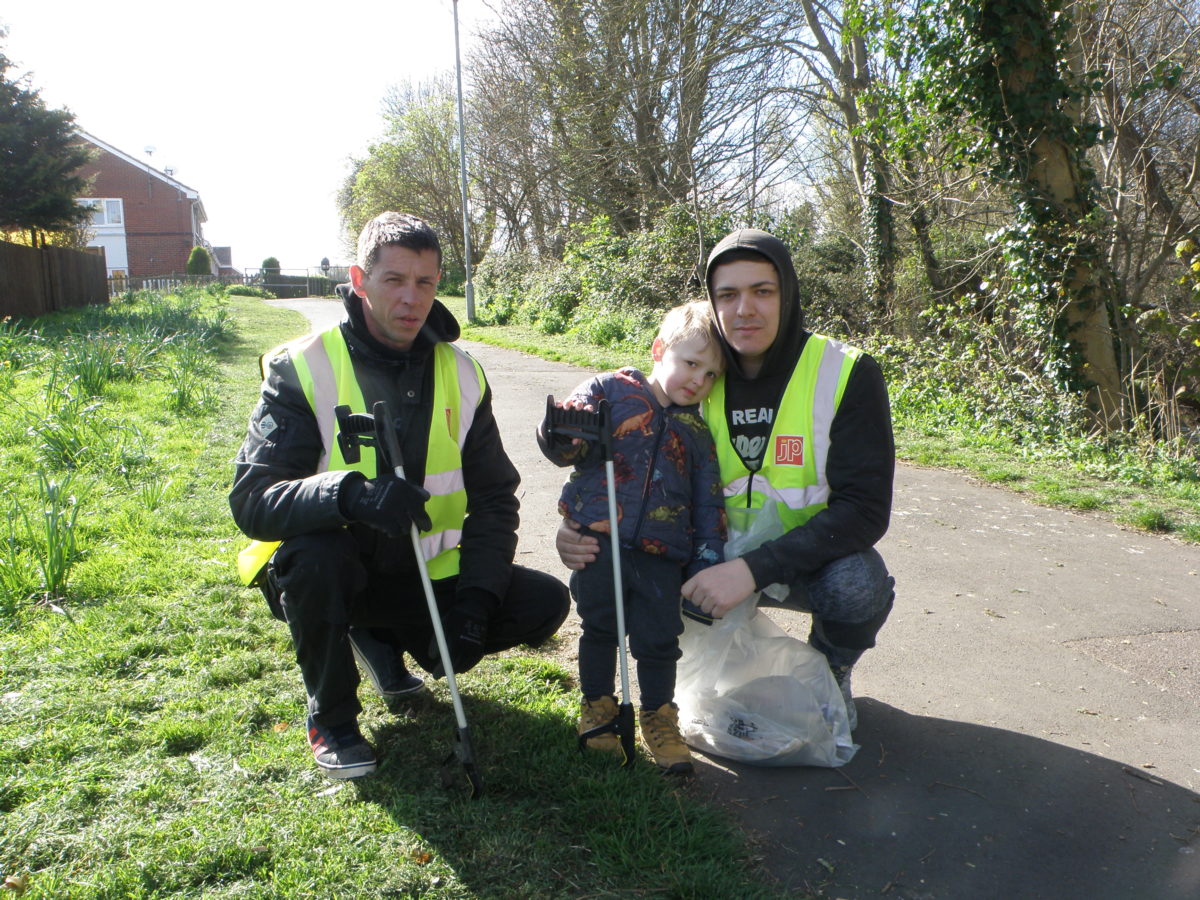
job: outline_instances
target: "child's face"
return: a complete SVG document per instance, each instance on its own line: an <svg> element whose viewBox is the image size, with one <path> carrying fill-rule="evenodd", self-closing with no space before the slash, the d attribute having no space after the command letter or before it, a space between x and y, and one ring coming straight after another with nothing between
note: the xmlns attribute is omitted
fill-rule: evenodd
<svg viewBox="0 0 1200 900"><path fill-rule="evenodd" d="M679 341L668 348L663 346L661 340L656 339L652 351L655 363L648 380L661 404L691 405L701 402L707 397L722 369L722 356L714 342L709 342L697 337Z"/></svg>

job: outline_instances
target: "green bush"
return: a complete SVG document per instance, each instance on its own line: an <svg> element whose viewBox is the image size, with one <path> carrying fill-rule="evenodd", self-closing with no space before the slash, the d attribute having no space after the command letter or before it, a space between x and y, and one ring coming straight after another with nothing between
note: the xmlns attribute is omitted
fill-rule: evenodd
<svg viewBox="0 0 1200 900"><path fill-rule="evenodd" d="M476 311L478 320L483 324L506 325L513 322L526 297L529 277L538 265L536 258L527 252L514 251L509 253L489 253L474 272L474 278L478 301Z"/></svg>
<svg viewBox="0 0 1200 900"><path fill-rule="evenodd" d="M650 230L625 234L616 232L607 218L601 217L576 228L565 248L563 260L540 260L526 253L490 254L479 268L481 321L493 324L523 323L549 335L573 331L606 347L650 340L664 310L703 295L703 254L732 227L728 216L702 216L703 242L698 234L691 208L679 204L664 211Z"/></svg>
<svg viewBox="0 0 1200 900"><path fill-rule="evenodd" d="M566 332L571 326L576 307L583 301L586 291L577 271L565 262L550 264L529 275L526 298L520 319L547 334L560 334Z"/></svg>
<svg viewBox="0 0 1200 900"><path fill-rule="evenodd" d="M269 256L262 261L261 268L265 274L279 274L281 268L279 260L275 257Z"/></svg>
<svg viewBox="0 0 1200 900"><path fill-rule="evenodd" d="M792 245L792 253L806 325L813 330L842 337L851 337L875 332L869 312L871 307L865 294L860 253L847 238L837 236L815 242L806 241Z"/></svg>
<svg viewBox="0 0 1200 900"><path fill-rule="evenodd" d="M899 418L912 417L948 429L961 429L975 433L1000 435L1020 443L1059 442L1064 435L1087 432L1087 414L1077 394L1066 391L1058 378L1046 325L1022 315L1020 307L1005 311L1005 315L977 313L978 298L972 294L952 303L931 303L922 314L927 334L915 339L863 336L861 342L883 365L892 396L893 410Z"/></svg>
<svg viewBox="0 0 1200 900"><path fill-rule="evenodd" d="M327 296L333 294L335 285L332 279L322 276L297 276L268 273L264 270L262 287L268 291L273 296L279 298L296 298L310 296Z"/></svg>
<svg viewBox="0 0 1200 900"><path fill-rule="evenodd" d="M443 259L442 275L438 287L441 293L458 295L464 293L466 279L465 270L461 264L451 263L447 260ZM473 280L478 278L477 272L473 270Z"/></svg>
<svg viewBox="0 0 1200 900"><path fill-rule="evenodd" d="M191 249L186 265L186 273L190 275L212 275L212 260L208 250L201 246L196 246Z"/></svg>
<svg viewBox="0 0 1200 900"><path fill-rule="evenodd" d="M234 284L226 287L226 293L230 295L247 296L270 299L276 296L269 291L262 288L249 285Z"/></svg>

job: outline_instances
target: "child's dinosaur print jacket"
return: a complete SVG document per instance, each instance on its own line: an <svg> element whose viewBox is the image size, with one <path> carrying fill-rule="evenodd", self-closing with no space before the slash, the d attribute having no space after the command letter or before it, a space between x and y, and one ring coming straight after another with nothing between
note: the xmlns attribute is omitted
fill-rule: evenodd
<svg viewBox="0 0 1200 900"><path fill-rule="evenodd" d="M643 372L629 367L595 377L576 388L565 403L598 409L600 400L607 399L611 406L614 437L614 467L620 542L623 547L668 557L685 567L685 579L722 560L726 529L723 496L713 441L696 405L661 407ZM571 444L570 439L547 440L545 421L538 429L538 443L546 457L557 465L576 467L561 491L559 513L596 532L610 533L606 473L599 449L590 443Z"/></svg>

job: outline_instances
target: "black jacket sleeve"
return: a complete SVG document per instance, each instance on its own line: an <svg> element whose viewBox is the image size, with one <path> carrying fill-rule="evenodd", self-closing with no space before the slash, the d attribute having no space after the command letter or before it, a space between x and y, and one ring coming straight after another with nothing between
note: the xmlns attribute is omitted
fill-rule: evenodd
<svg viewBox="0 0 1200 900"><path fill-rule="evenodd" d="M251 416L245 440L235 460L234 482L229 497L233 518L240 529L251 538L267 541L282 540L306 533L338 527L349 522L339 510L338 497L342 483L351 471L333 471L316 474L322 446L317 422L303 393L299 390L290 358L285 353L271 362L258 403Z"/></svg>
<svg viewBox="0 0 1200 900"><path fill-rule="evenodd" d="M791 583L800 574L810 574L835 559L872 548L885 534L890 520L895 462L895 453L888 394L879 364L865 353L856 363L831 426L831 441L826 469L830 492L828 506L803 525L743 556L759 589L771 583Z"/></svg>
<svg viewBox="0 0 1200 900"><path fill-rule="evenodd" d="M521 478L505 452L493 411L491 392L488 386L477 409L462 452L463 475L468 498L468 505L460 547L460 571L457 592L484 590L498 602L507 593L516 546L519 521L519 502L515 494Z"/></svg>
<svg viewBox="0 0 1200 900"><path fill-rule="evenodd" d="M684 575L685 581L706 568L723 561L727 531L724 500L717 457L711 434L704 428L698 433L688 431L691 443L690 470L691 485L692 557L685 566Z"/></svg>

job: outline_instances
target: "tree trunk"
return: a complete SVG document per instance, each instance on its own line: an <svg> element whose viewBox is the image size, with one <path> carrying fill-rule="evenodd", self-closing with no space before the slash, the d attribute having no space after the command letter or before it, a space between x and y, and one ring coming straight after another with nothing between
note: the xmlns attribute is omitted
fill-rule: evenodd
<svg viewBox="0 0 1200 900"><path fill-rule="evenodd" d="M910 217L910 222L928 282L935 299L942 300L946 292L946 285L930 232L930 222L923 203L917 202Z"/></svg>
<svg viewBox="0 0 1200 900"><path fill-rule="evenodd" d="M840 44L840 50L827 33L821 14L826 10L813 0L800 0L804 16L816 46L831 74L830 80L813 70L825 83L831 99L843 116L849 136L851 158L862 211L862 225L865 232L865 262L867 289L879 314L886 319L892 309L895 290L895 262L896 256L893 205L889 192L891 180L886 155L878 144L855 133L864 120L873 120L878 112L868 95L874 81L870 66L870 56L864 35L847 31L844 24L836 37Z"/></svg>
<svg viewBox="0 0 1200 900"><path fill-rule="evenodd" d="M1049 217L1045 230L1048 240L1062 242L1068 235L1075 243L1060 281L1061 319L1069 346L1079 360L1076 374L1084 385L1086 401L1097 426L1109 431L1120 427L1125 415L1124 391L1110 314L1118 302L1115 282L1094 235L1087 230L1086 219L1096 208L1091 200L1080 164L1080 151L1048 128L1029 135L1029 186L1044 200ZM1020 21L1012 25L1023 37L1016 46L1016 64L1008 67L1003 89L1014 99L1029 91L1044 90L1046 78L1038 79L1039 72L1054 71L1054 60L1039 59L1039 49L1029 37L1030 22ZM1046 122L1058 111L1048 108ZM1050 28L1048 20L1041 27Z"/></svg>

